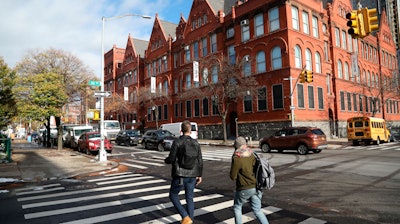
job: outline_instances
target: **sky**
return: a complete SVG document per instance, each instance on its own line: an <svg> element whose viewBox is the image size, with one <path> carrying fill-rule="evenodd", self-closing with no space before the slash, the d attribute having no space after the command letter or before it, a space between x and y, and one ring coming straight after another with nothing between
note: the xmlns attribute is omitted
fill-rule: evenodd
<svg viewBox="0 0 400 224"><path fill-rule="evenodd" d="M102 17L108 18L131 14L147 16L151 16L151 19L145 19L139 16L130 16L106 20L104 24L104 49L106 53L114 44L118 47L125 49L129 34L134 38L145 40L149 40L156 14L162 20L177 24L182 14L186 20L192 5L192 0L0 0L0 55L8 66L12 68L26 56L30 50L43 51L51 48L60 49L73 55L80 59L96 76L100 77L101 71L101 57Z"/></svg>

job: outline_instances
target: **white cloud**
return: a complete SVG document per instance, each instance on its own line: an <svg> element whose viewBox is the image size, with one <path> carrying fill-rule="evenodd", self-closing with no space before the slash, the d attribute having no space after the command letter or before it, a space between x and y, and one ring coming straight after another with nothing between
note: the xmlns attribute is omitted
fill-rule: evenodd
<svg viewBox="0 0 400 224"><path fill-rule="evenodd" d="M30 49L46 49L50 48L61 49L71 53L79 58L98 76L101 71L101 46L102 16L111 17L128 14L147 15L152 16L150 20L137 17L129 17L113 20L106 20L105 25L104 46L106 52L115 44L119 47L124 48L129 34L136 38L148 40L156 13L162 19L172 22L177 23L182 12L186 17L193 1L187 0L65 0L2 0L0 4L0 29L2 33L0 37L0 55L10 67L14 67Z"/></svg>

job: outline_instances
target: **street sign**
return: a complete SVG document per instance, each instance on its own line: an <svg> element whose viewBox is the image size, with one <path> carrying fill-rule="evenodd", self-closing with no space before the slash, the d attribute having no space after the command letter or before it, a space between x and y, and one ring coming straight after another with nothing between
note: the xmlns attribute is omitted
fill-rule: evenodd
<svg viewBox="0 0 400 224"><path fill-rule="evenodd" d="M100 81L90 80L89 79L88 85L91 86L95 86L100 87L101 86L101 82Z"/></svg>
<svg viewBox="0 0 400 224"><path fill-rule="evenodd" d="M101 92L103 91L97 91L99 92L96 92L95 91L94 96L104 97L108 97L106 98L111 97L111 95L112 95L110 91L105 91Z"/></svg>

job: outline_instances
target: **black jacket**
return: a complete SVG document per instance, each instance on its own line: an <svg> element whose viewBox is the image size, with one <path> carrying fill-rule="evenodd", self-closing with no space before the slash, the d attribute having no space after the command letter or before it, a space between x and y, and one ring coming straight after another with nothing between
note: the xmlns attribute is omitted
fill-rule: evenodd
<svg viewBox="0 0 400 224"><path fill-rule="evenodd" d="M177 177L200 177L202 176L203 164L202 155L199 143L197 141L186 135L182 135L178 139L174 140L174 141L171 148L169 156L165 159L165 163L170 164L172 164L171 176L174 178ZM195 144L198 149L198 155L196 163L193 169L185 169L179 166L178 159L182 157L182 152L183 144L185 144L185 141L194 141Z"/></svg>

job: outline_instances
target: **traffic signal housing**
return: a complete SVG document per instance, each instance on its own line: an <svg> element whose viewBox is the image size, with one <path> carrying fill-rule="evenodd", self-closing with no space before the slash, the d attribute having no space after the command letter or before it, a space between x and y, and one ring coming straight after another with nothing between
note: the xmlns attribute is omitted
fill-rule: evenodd
<svg viewBox="0 0 400 224"><path fill-rule="evenodd" d="M308 84L309 83L313 82L313 72L309 70L306 70L305 73L305 80Z"/></svg>
<svg viewBox="0 0 400 224"><path fill-rule="evenodd" d="M299 77L299 82L301 83L305 83L306 81L306 74L304 69L300 74Z"/></svg>
<svg viewBox="0 0 400 224"><path fill-rule="evenodd" d="M347 25L349 27L348 32L353 38L357 38L360 34L360 25L358 20L358 16L359 12L358 10L353 10L345 15L348 20Z"/></svg>
<svg viewBox="0 0 400 224"><path fill-rule="evenodd" d="M377 9L375 8L372 9L364 8L361 10L362 12L364 23L364 27L366 35L375 31L379 29L378 18Z"/></svg>
<svg viewBox="0 0 400 224"><path fill-rule="evenodd" d="M363 38L369 34L366 33L365 26L366 28L365 22L366 22L364 18L363 12L360 8L360 10L353 10L349 13L346 14L346 18L348 19L347 26L349 26L348 33L354 38Z"/></svg>

